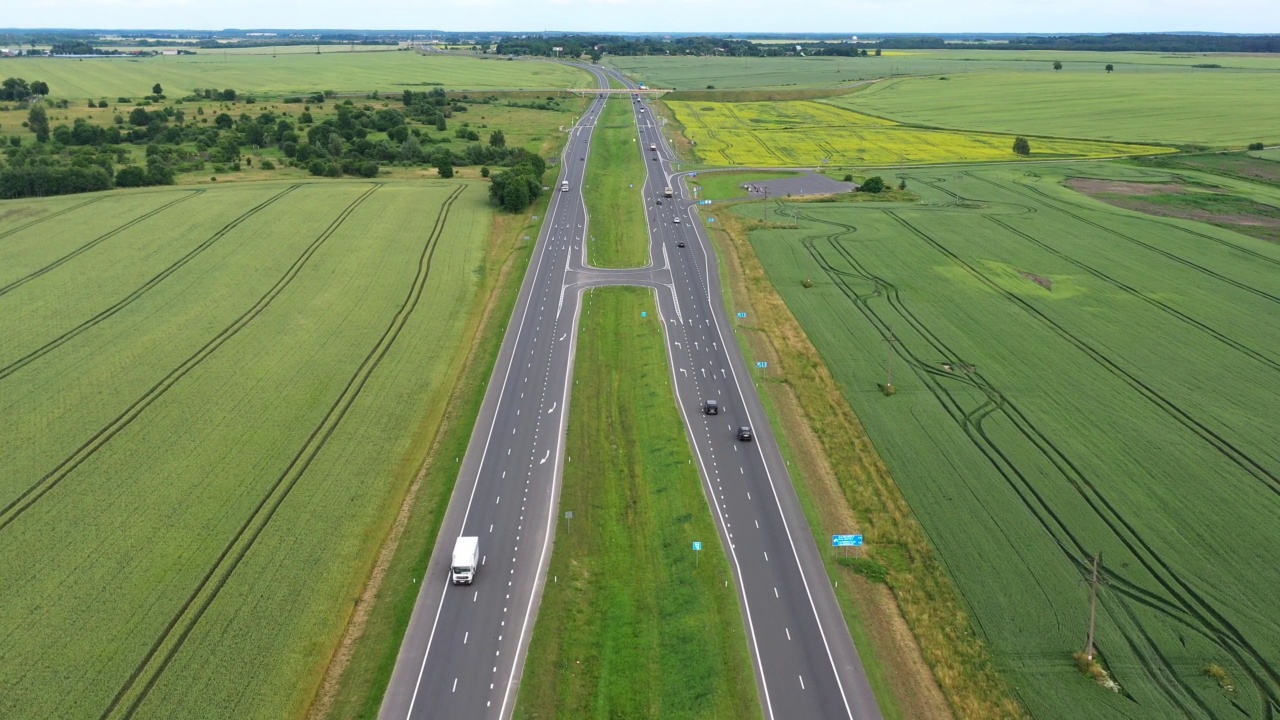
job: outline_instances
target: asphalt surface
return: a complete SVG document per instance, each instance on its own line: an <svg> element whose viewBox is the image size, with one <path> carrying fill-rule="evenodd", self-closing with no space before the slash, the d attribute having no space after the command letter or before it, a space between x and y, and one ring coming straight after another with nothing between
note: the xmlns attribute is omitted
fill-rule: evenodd
<svg viewBox="0 0 1280 720"><path fill-rule="evenodd" d="M651 240L649 265L632 270L601 270L586 265L590 228L581 191L592 133L605 99L596 99L570 134L544 226L513 315L393 672L379 715L384 720L511 717L546 575L558 512L566 419L582 292L602 285L639 285L656 289L678 403L703 476L704 487L736 578L762 706L766 718L881 718L818 554L722 303L714 253L683 185L670 200L661 195L671 180L671 153L645 103L622 96L612 102L632 102L640 129L640 144L649 172L644 191ZM482 563L472 586L451 586L448 566L455 536L478 535ZM744 424L754 429L755 441L738 442L735 430ZM720 415L702 415L703 400L718 399ZM604 87L606 80L599 68L589 68Z"/></svg>

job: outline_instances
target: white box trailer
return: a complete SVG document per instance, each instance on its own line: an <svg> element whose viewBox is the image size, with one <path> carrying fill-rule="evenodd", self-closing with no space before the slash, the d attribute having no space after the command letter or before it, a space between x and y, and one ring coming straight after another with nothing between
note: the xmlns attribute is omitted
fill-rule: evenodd
<svg viewBox="0 0 1280 720"><path fill-rule="evenodd" d="M566 179L565 181L562 181L561 190L563 192L568 192L569 190L569 183Z"/></svg>
<svg viewBox="0 0 1280 720"><path fill-rule="evenodd" d="M479 564L478 537L468 537L464 536L457 538L453 552L451 571L452 581L454 585L472 583Z"/></svg>

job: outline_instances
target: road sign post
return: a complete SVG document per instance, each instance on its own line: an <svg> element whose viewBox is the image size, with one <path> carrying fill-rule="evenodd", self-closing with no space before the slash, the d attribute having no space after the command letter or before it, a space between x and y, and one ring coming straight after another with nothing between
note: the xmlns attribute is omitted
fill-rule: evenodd
<svg viewBox="0 0 1280 720"><path fill-rule="evenodd" d="M842 535L838 534L832 536L832 546L837 547L846 548L843 552L847 558L847 547L861 548L864 544L864 538L862 534L848 534Z"/></svg>
<svg viewBox="0 0 1280 720"><path fill-rule="evenodd" d="M566 533L568 533L570 529L571 525L571 521L574 515L573 511L565 511L566 527Z"/></svg>
<svg viewBox="0 0 1280 720"><path fill-rule="evenodd" d="M699 559L700 553L702 549L702 542L698 541L694 541L692 544L693 551L695 552L695 568L697 568L699 564Z"/></svg>

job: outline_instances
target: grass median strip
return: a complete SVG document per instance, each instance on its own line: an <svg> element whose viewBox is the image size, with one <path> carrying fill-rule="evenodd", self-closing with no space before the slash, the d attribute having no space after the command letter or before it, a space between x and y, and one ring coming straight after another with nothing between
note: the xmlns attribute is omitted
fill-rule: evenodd
<svg viewBox="0 0 1280 720"><path fill-rule="evenodd" d="M645 172L643 157L638 146L638 134L630 103L624 96L607 102L595 129L586 177L587 188L586 201L590 217L589 238L589 260L594 266L615 268L644 266L648 261L648 235L644 217L645 203L642 194ZM571 157L570 161L579 162L578 158Z"/></svg>
<svg viewBox="0 0 1280 720"><path fill-rule="evenodd" d="M666 355L651 293L638 288L609 288L586 295L578 352L556 546L514 716L524 719L558 717L748 718L761 716L748 649L727 560L721 549L679 414L673 401ZM700 559L690 549L693 541L704 542Z"/></svg>

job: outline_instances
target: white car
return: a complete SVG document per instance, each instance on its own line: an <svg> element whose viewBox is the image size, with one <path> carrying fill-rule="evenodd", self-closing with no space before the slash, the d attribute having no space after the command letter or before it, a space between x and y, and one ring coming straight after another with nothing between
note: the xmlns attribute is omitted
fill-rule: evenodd
<svg viewBox="0 0 1280 720"><path fill-rule="evenodd" d="M675 217L673 221L675 225L680 223L680 219L679 217Z"/></svg>

